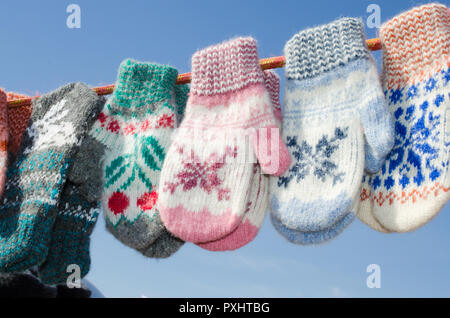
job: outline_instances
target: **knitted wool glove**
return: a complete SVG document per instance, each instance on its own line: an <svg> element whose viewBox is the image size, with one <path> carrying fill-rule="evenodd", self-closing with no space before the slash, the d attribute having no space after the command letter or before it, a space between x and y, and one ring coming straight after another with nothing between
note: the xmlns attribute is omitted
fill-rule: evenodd
<svg viewBox="0 0 450 318"><path fill-rule="evenodd" d="M33 111L16 159L10 166L7 173L8 178L0 213L0 269L5 272L20 271L42 263L47 255L51 236L51 231L56 215L61 191L65 183L68 171L74 154L87 131L90 124L94 118L93 113L98 97L89 87L80 83L73 83L65 86L49 94L33 100Z"/></svg>
<svg viewBox="0 0 450 318"><path fill-rule="evenodd" d="M180 249L185 242L175 237L164 228L162 232L158 238L149 246L139 251L146 256L152 258L166 258L172 255ZM189 85L175 85L175 96L177 115L177 120L178 126L181 122L183 118L189 91ZM158 222L162 222L160 218L159 213L155 213L155 218Z"/></svg>
<svg viewBox="0 0 450 318"><path fill-rule="evenodd" d="M342 18L331 23L301 32L288 41L285 47L286 65L286 81L285 104L283 123L283 137L293 158L292 165L284 175L271 180L271 210L275 218L288 228L303 232L315 232L327 229L350 213L355 200L359 200L358 196L365 162L367 170L376 169L393 144L393 131L392 118L385 105L384 98L378 77L376 65L366 46L362 21L354 18ZM365 150L370 152L365 161ZM368 146L364 148L364 135ZM368 163L367 158L375 159Z"/></svg>
<svg viewBox="0 0 450 318"><path fill-rule="evenodd" d="M225 237L215 241L204 243L198 243L197 245L205 249L212 251L216 251L235 250L251 242L257 235L266 215L268 206L269 182L269 176L262 174L260 166L255 163L254 166L252 181L250 187L247 191L247 209L241 222L235 230ZM277 74L273 71L268 70L263 72L265 82L265 86L271 98L273 110L276 121L277 127L281 127L281 112L279 98L280 80Z"/></svg>
<svg viewBox="0 0 450 318"><path fill-rule="evenodd" d="M7 100L7 96L4 90L0 89L0 198L1 198L3 191L6 178L6 174L8 158L7 149L9 133L8 128Z"/></svg>
<svg viewBox="0 0 450 318"><path fill-rule="evenodd" d="M371 204L366 204L364 214L371 215L387 230L398 232L406 232L414 230L426 223L439 212L448 200L450 195L449 151L450 139L449 111L450 71L450 19L446 6L439 4L428 4L413 9L399 15L383 25L380 30L380 35L383 45L383 85L389 108L395 119L395 144L380 172L367 178L362 190L361 201L371 200Z"/></svg>
<svg viewBox="0 0 450 318"><path fill-rule="evenodd" d="M115 91L94 125L91 135L106 146L105 154L103 160L103 176L104 186L102 198L103 210L107 229L119 240L126 245L139 250L146 248L156 240L164 231L164 227L154 206L158 196L157 192L160 173L167 149L171 142L171 135L177 122L175 104L174 90L176 79L178 74L177 70L169 66L139 62L127 59L120 66Z"/></svg>
<svg viewBox="0 0 450 318"><path fill-rule="evenodd" d="M42 281L47 284L61 284L66 283L68 277L72 272L67 272L68 266L74 264L79 266L81 278L89 272L90 266L90 255L89 251L90 237L100 211L100 203L102 187L101 160L104 154L104 146L88 134L82 142L74 158L64 187L58 207L58 211L52 231L52 237L48 254L45 261L39 268L39 275ZM105 99L99 97L93 108L92 117L89 121L91 125L98 116L105 103Z"/></svg>
<svg viewBox="0 0 450 318"><path fill-rule="evenodd" d="M244 158L247 153L254 157L255 153L264 172L275 174L283 173L290 162L286 147L280 139L271 108L270 97L264 86L264 78L258 61L256 40L250 38L238 38L210 47L195 53L192 59L192 83L185 116L170 148L161 175L158 205L162 220L169 231L183 240L198 243L217 240L229 234L240 224L247 206L246 194L253 175L253 164L256 158ZM255 152L249 150L245 147L246 135L252 129L269 128L275 129L259 129L251 140ZM264 152L261 145L270 142L273 151L269 153Z"/></svg>

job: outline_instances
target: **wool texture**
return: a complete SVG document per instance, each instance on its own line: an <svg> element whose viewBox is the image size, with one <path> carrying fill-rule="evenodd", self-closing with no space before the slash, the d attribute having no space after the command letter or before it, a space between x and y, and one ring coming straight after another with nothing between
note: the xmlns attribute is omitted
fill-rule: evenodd
<svg viewBox="0 0 450 318"><path fill-rule="evenodd" d="M186 241L201 243L217 240L224 237L236 229L241 222L247 208L247 192L253 176L253 165L257 158L263 172L273 174L282 174L291 161L286 148L280 137L272 110L270 96L265 87L263 74L259 64L256 41L251 37L244 38L240 37L196 52L192 58L192 75L191 88L184 118L169 150L161 175L158 205L162 221L172 234Z"/></svg>
<svg viewBox="0 0 450 318"><path fill-rule="evenodd" d="M371 216L386 230L396 232L410 232L425 224L439 212L450 197L449 149L450 143L450 97L449 93L450 87L450 17L446 6L433 3L414 8L395 17L381 26L380 30L383 52L383 88L388 105L395 121L395 145L379 172L366 178L361 193L361 200L365 208L364 212L360 219L371 226Z"/></svg>
<svg viewBox="0 0 450 318"><path fill-rule="evenodd" d="M93 115L98 96L87 86L81 83L72 83L60 88L53 92L33 100L33 111L27 128L23 136L16 160L8 167L6 187L0 212L0 270L4 272L21 271L44 262L48 252L51 238L51 232L55 219L60 198L73 158L79 145L88 131L89 123L95 119Z"/></svg>
<svg viewBox="0 0 450 318"><path fill-rule="evenodd" d="M124 244L138 250L145 249L154 242L164 231L164 226L160 220L155 205L158 198L158 184L160 177L160 172L169 146L171 142L171 135L178 122L174 89L178 73L176 69L169 66L136 61L128 59L121 63L115 89L89 134L106 146L103 160L103 180L104 184L102 198L103 213L108 231Z"/></svg>
<svg viewBox="0 0 450 318"><path fill-rule="evenodd" d="M144 255L151 258L168 258L180 249L184 245L184 241L174 236L164 227L163 231L156 240L147 247L139 251ZM189 85L176 85L175 90L176 111L177 115L177 127L180 124L184 116L185 109L189 91ZM159 221L157 222L162 222L158 213L155 217Z"/></svg>
<svg viewBox="0 0 450 318"><path fill-rule="evenodd" d="M252 179L249 189L247 189L247 209L243 217L242 221L235 230L225 237L215 241L204 243L198 243L197 245L207 250L214 251L219 251L234 250L244 246L252 241L256 236L264 221L268 208L269 182L269 177L261 172L261 168L255 162ZM274 71L268 70L263 72L265 86L271 98L273 111L276 121L277 127L281 128L281 112L279 99L280 79Z"/></svg>
<svg viewBox="0 0 450 318"><path fill-rule="evenodd" d="M391 233L391 231L382 226L380 222L374 217L373 212L373 201L371 200L372 194L372 189L368 184L368 180L371 180L369 175L365 173L363 176L360 197L360 204L358 210L356 211L356 215L359 220L373 229L379 232L384 233Z"/></svg>
<svg viewBox="0 0 450 318"><path fill-rule="evenodd" d="M8 151L11 155L15 156L17 153L21 144L22 137L28 125L29 120L32 112L32 104L28 105L24 105L11 107L8 107L8 124L9 132ZM29 96L12 92L7 92L7 99L13 101L18 99L22 99L29 98Z"/></svg>
<svg viewBox="0 0 450 318"><path fill-rule="evenodd" d="M386 106L375 63L366 45L362 20L354 18L341 18L331 23L299 32L287 42L284 50L286 58L286 79L282 134L292 157L292 162L287 172L280 177L271 179L271 213L284 227L301 232L319 232L330 228L342 219L353 220L348 215L357 201L364 169L374 171L378 168L393 145L393 120Z"/></svg>
<svg viewBox="0 0 450 318"><path fill-rule="evenodd" d="M293 230L287 227L282 223L278 220L275 214L271 213L270 217L272 225L273 225L277 232L287 240L292 243L300 245L313 245L325 243L334 239L338 236L354 221L355 217L354 209L352 209L352 212L347 214L342 218L334 224L328 228L320 231L316 231L304 232Z"/></svg>
<svg viewBox="0 0 450 318"><path fill-rule="evenodd" d="M8 159L7 147L8 143L9 136L7 102L7 96L4 90L0 88L0 198L1 198L5 184Z"/></svg>
<svg viewBox="0 0 450 318"><path fill-rule="evenodd" d="M50 247L45 262L39 266L39 277L45 284L64 284L72 272L67 270L69 265L76 264L80 270L81 279L90 271L90 236L93 230L100 212L100 203L102 187L101 160L104 154L104 146L87 134L79 147L69 171L66 183L62 191L55 222L53 226ZM97 118L105 103L105 99L99 96L92 109L92 116L89 120L89 130Z"/></svg>

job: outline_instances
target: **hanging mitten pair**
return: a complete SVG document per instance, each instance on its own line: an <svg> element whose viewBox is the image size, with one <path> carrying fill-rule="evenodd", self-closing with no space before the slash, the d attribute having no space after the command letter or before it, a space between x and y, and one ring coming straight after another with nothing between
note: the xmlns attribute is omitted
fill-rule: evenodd
<svg viewBox="0 0 450 318"><path fill-rule="evenodd" d="M381 232L409 232L425 224L439 212L450 198L449 150L450 140L450 16L446 6L439 4L428 4L414 8L395 17L383 25L380 30L380 36L383 46L383 88L389 109L395 121L395 145L378 173L364 177L361 195L361 204L358 214L359 219L374 229Z"/></svg>
<svg viewBox="0 0 450 318"><path fill-rule="evenodd" d="M184 242L173 236L165 229L155 205L159 196L158 188L161 170L170 144L172 135L182 118L189 88L185 85L176 85L178 71L170 66L136 61L127 59L120 66L115 89L89 134L106 147L102 161L102 173L99 180L103 180L102 204L107 229L122 243L139 251L149 257L161 258L168 257L179 249Z"/></svg>
<svg viewBox="0 0 450 318"><path fill-rule="evenodd" d="M197 245L207 250L216 251L235 250L251 242L257 235L266 215L268 209L269 183L269 176L262 172L258 163L253 164L253 173L247 194L246 210L241 222L237 228L224 237L217 240L204 243L197 243ZM270 96L273 108L274 117L278 129L281 127L281 108L279 100L280 79L276 73L270 70L262 72L265 82L265 86Z"/></svg>
<svg viewBox="0 0 450 318"><path fill-rule="evenodd" d="M65 86L51 93L33 100L32 111L15 159L9 164L0 217L0 268L2 272L22 271L37 265L43 282L51 284L65 281L67 274L67 266L71 264L79 265L83 277L89 269L89 238L98 214L98 200L93 199L90 176L85 176L83 181L77 178L77 171L87 170L95 161L96 151L88 152L85 137L104 104L104 100L84 84L74 83ZM16 117L18 130L22 130L23 124L19 118L26 120L27 109L21 111L22 116ZM102 151L100 149L89 147L90 150ZM10 140L20 140L20 136Z"/></svg>
<svg viewBox="0 0 450 318"><path fill-rule="evenodd" d="M299 244L312 244L327 241L342 232L353 220L358 209L360 190L364 167L369 173L377 172L393 145L393 122L385 102L378 76L376 65L366 45L362 20L354 18L342 18L331 23L299 32L285 45L286 71L285 106L283 116L283 139L286 143L292 158L292 163L286 173L279 177L271 179L271 219L275 228L291 242Z"/></svg>
<svg viewBox="0 0 450 318"><path fill-rule="evenodd" d="M267 177L260 172L277 175L283 173L290 163L290 158L285 145L281 140L273 109L272 100L277 99L279 82L274 73L263 74L258 59L256 42L252 37L234 39L196 52L192 58L192 84L184 118L169 149L161 174L159 197L157 205L163 222L169 231L183 240L193 242L204 248L212 250L226 250L235 249L251 241L255 236L264 219L267 203Z"/></svg>

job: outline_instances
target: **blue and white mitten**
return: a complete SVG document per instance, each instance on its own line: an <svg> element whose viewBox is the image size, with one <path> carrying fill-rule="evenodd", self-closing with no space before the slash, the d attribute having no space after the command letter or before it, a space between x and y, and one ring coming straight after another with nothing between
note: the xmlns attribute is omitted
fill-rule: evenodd
<svg viewBox="0 0 450 318"><path fill-rule="evenodd" d="M271 201L272 219L278 220L282 227L301 232L317 232L328 230L345 218L353 220L348 216L359 197L359 193L364 167L370 172L377 172L393 145L394 130L392 117L386 106L375 62L371 56L365 42L363 23L359 18L342 18L331 23L300 32L288 41L285 47L286 65L286 86L282 136L291 154L291 165L284 174L271 180Z"/></svg>

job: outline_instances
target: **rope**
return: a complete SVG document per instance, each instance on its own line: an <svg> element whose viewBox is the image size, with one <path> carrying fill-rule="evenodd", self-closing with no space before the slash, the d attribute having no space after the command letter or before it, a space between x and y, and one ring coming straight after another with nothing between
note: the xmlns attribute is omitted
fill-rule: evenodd
<svg viewBox="0 0 450 318"><path fill-rule="evenodd" d="M260 63L262 70L272 69L277 68L281 68L285 66L285 56L279 56L277 57L273 57L261 59ZM36 96L32 98L19 99L15 100L11 100L7 102L8 107L16 107L27 106L31 104L32 99L39 97ZM99 95L108 95L112 93L114 89L115 85L114 84L110 85L92 88ZM381 49L381 39L377 38L366 40L366 42L369 50L374 51ZM184 73L178 75L176 84L185 84L190 83L191 79L191 73Z"/></svg>

